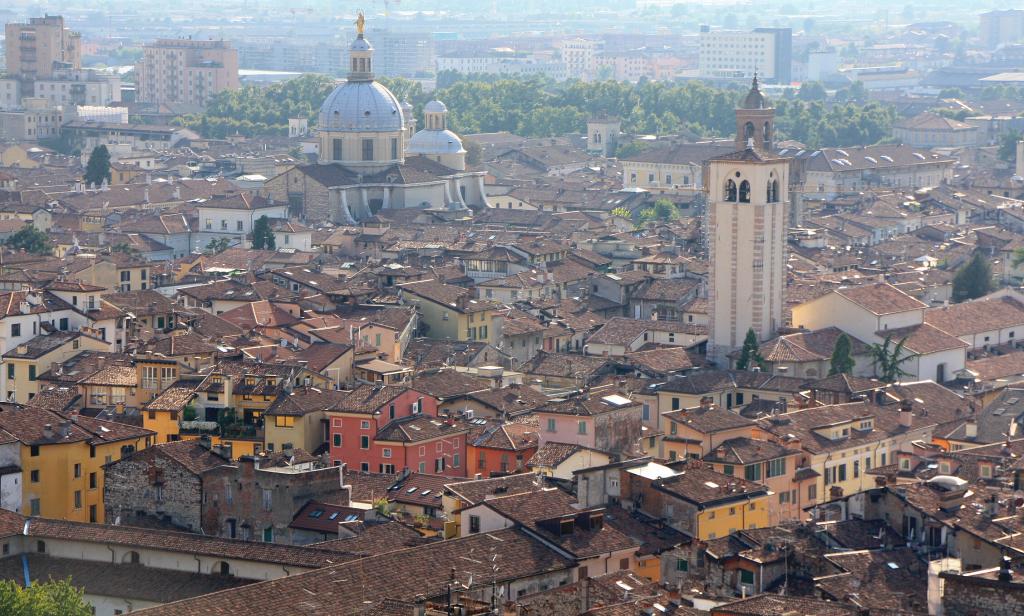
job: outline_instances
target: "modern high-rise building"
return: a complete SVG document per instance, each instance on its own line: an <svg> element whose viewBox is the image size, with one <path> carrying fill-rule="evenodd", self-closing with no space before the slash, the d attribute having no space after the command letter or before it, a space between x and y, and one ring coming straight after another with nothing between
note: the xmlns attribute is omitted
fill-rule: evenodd
<svg viewBox="0 0 1024 616"><path fill-rule="evenodd" d="M750 78L756 73L766 82L788 84L792 79L792 31L788 28L758 28L751 32L723 30L712 31L706 25L701 28L698 72L701 77L716 78Z"/></svg>
<svg viewBox="0 0 1024 616"><path fill-rule="evenodd" d="M981 43L985 48L994 49L1004 44L1018 42L1024 39L1024 10L1016 9L1008 9L1004 10L995 10L981 14L979 18L980 22L979 35Z"/></svg>
<svg viewBox="0 0 1024 616"><path fill-rule="evenodd" d="M26 79L50 78L57 69L79 69L81 65L81 38L79 33L70 31L64 27L63 16L47 16L39 18L31 18L28 23L8 23L5 27L5 46L7 71L10 76Z"/></svg>
<svg viewBox="0 0 1024 616"><path fill-rule="evenodd" d="M748 331L752 329L760 342L773 337L783 323L788 195L790 160L772 154L774 111L760 91L756 78L740 109L736 110L737 128L736 143L737 151L708 160L706 185L708 193L707 222L710 262L710 275L708 289L710 323L708 357L722 367L729 366L728 355L742 346Z"/></svg>
<svg viewBox="0 0 1024 616"><path fill-rule="evenodd" d="M143 48L143 57L136 65L137 98L138 102L161 103L178 103L205 106L214 95L225 90L237 89L239 85L238 64L238 52L225 41L181 39L161 39Z"/></svg>

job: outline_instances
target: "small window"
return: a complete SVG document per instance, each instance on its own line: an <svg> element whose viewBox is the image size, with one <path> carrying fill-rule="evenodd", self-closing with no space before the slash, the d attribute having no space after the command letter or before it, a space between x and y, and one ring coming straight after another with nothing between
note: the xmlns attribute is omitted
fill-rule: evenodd
<svg viewBox="0 0 1024 616"><path fill-rule="evenodd" d="M582 435L586 435L587 433L587 422L582 420L578 422L578 434Z"/></svg>
<svg viewBox="0 0 1024 616"><path fill-rule="evenodd" d="M341 447L342 445L342 435L338 433L337 433L333 435L333 446L336 447Z"/></svg>
<svg viewBox="0 0 1024 616"><path fill-rule="evenodd" d="M46 551L46 545L45 541L39 540L37 542L37 552L40 553L45 553Z"/></svg>
<svg viewBox="0 0 1024 616"><path fill-rule="evenodd" d="M480 517L476 515L469 515L469 525L470 527L469 532L474 534L480 532Z"/></svg>
<svg viewBox="0 0 1024 616"><path fill-rule="evenodd" d="M688 560L686 559L678 558L676 561L676 571L681 572L688 572Z"/></svg>

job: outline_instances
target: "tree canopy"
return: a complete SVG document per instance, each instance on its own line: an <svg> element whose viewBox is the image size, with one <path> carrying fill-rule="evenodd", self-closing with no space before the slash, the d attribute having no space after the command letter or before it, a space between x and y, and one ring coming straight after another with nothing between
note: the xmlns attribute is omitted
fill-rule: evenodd
<svg viewBox="0 0 1024 616"><path fill-rule="evenodd" d="M992 291L994 287L991 265L980 252L976 252L972 257L956 274L953 279L952 298L955 303L984 296Z"/></svg>
<svg viewBox="0 0 1024 616"><path fill-rule="evenodd" d="M846 333L842 333L837 337L830 360L830 365L829 376L840 374L850 374L853 370L855 366L855 362L852 356L852 344L850 339Z"/></svg>
<svg viewBox="0 0 1024 616"><path fill-rule="evenodd" d="M746 370L755 366L763 368L765 365L765 359L760 355L759 346L756 334L752 328L747 331L741 351L741 354L736 364L736 370Z"/></svg>
<svg viewBox="0 0 1024 616"><path fill-rule="evenodd" d="M252 238L252 248L257 249L275 250L276 246L276 241L267 216L263 215L253 223Z"/></svg>
<svg viewBox="0 0 1024 616"><path fill-rule="evenodd" d="M38 229L33 224L28 224L17 232L12 235L6 240L5 245L10 248L18 250L24 250L33 254L48 255L52 253L52 245L48 235Z"/></svg>
<svg viewBox="0 0 1024 616"><path fill-rule="evenodd" d="M894 383L906 376L910 376L910 373L903 369L902 365L918 355L910 353L904 353L906 338L901 339L894 347L892 343L892 338L889 334L882 343L871 344L870 351L876 376L883 382Z"/></svg>
<svg viewBox="0 0 1024 616"><path fill-rule="evenodd" d="M589 82L575 81L556 82L539 76L517 77L486 75L465 76L443 71L437 78L437 91L426 93L416 81L400 78L382 80L398 98L411 103L418 118L424 104L435 97L448 105L450 128L462 134L505 131L528 137L554 136L582 131L589 116L606 115L620 117L625 133L686 133L695 135L728 136L735 130L734 110L747 89L737 86L718 88L699 82L672 83L643 80L637 84L610 80ZM180 122L208 137L220 138L237 133L248 136L286 134L288 117L305 117L314 123L321 104L336 84L325 76L305 75L267 88L249 86L215 95L204 114L184 117ZM781 138L795 139L811 147L873 144L886 137L897 116L894 106L868 101L862 84L858 82L836 94L836 102L827 102L820 84L807 86L804 96L812 100L779 100L776 105L776 125Z"/></svg>
<svg viewBox="0 0 1024 616"><path fill-rule="evenodd" d="M99 186L105 181L109 184L111 179L110 160L110 155L106 145L99 145L92 150L85 170L84 181L87 185L94 185Z"/></svg>
<svg viewBox="0 0 1024 616"><path fill-rule="evenodd" d="M74 587L69 579L42 583L35 583L24 589L12 580L0 580L0 616L90 616L93 612L92 608L84 599L82 589Z"/></svg>

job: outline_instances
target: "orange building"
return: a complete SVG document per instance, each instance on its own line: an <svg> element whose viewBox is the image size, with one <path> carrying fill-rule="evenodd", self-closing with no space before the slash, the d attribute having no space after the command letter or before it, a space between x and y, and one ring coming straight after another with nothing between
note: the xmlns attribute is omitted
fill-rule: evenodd
<svg viewBox="0 0 1024 616"><path fill-rule="evenodd" d="M470 438L467 449L468 476L472 477L478 475L486 477L511 473L523 472L530 459L537 451L539 438L537 426L524 423L511 423L489 426L481 433Z"/></svg>

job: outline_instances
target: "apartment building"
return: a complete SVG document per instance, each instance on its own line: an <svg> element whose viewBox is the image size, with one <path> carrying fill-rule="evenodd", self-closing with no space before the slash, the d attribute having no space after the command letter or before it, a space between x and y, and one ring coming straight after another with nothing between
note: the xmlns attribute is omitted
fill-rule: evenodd
<svg viewBox="0 0 1024 616"><path fill-rule="evenodd" d="M698 70L700 77L748 79L756 74L766 82L788 84L792 78L792 31L788 28L758 28L750 32L742 31L720 30L713 31L704 25L700 34L700 46Z"/></svg>
<svg viewBox="0 0 1024 616"><path fill-rule="evenodd" d="M7 23L5 29L6 64L8 73L24 79L48 78L52 76L55 70L63 68L79 69L81 65L81 38L79 33L65 29L63 16L48 16L32 18L26 23Z"/></svg>
<svg viewBox="0 0 1024 616"><path fill-rule="evenodd" d="M238 65L238 52L225 41L181 39L162 39L144 47L142 60L136 65L137 85L137 98L139 102L160 103L181 103L203 106L218 92L239 88Z"/></svg>
<svg viewBox="0 0 1024 616"><path fill-rule="evenodd" d="M983 46L989 49L994 49L1004 44L1017 42L1024 38L1024 10L1016 9L1007 9L1005 10L995 10L983 13L979 17L979 37Z"/></svg>

